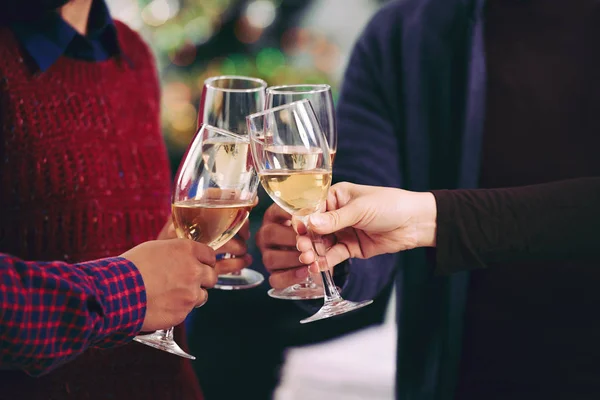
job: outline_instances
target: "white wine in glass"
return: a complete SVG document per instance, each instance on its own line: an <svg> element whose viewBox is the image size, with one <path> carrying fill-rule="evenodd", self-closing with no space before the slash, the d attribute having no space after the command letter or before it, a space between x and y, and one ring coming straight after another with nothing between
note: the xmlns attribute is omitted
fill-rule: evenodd
<svg viewBox="0 0 600 400"><path fill-rule="evenodd" d="M174 203L172 206L172 214L177 236L181 238L185 238L206 244L215 249L219 248L234 236L246 220L253 205L249 203L237 200L217 199L203 199L201 200L186 200Z"/></svg>
<svg viewBox="0 0 600 400"><path fill-rule="evenodd" d="M271 198L283 209L300 220L307 229L312 241L315 252L318 256L317 262L323 282L322 289L325 304L317 313L301 322L307 323L345 313L371 304L372 300L353 302L343 299L333 281L332 274L325 257L325 247L322 238L310 230L308 220L310 215L321 212L326 201L332 177L331 159L326 139L317 121L316 116L308 100L301 100L251 115L247 117L252 149L252 154L262 185ZM292 287L287 290L296 289Z"/></svg>
<svg viewBox="0 0 600 400"><path fill-rule="evenodd" d="M202 125L189 147L177 173L172 198L172 215L177 237L189 239L205 244L216 250L232 238L243 225L256 202L258 179L251 157L249 138L207 125ZM173 339L173 327L168 330L160 330L151 334L134 337L136 341L186 358L195 359L195 357L184 352ZM241 279L247 279L242 270Z"/></svg>
<svg viewBox="0 0 600 400"><path fill-rule="evenodd" d="M327 194L331 181L331 171L320 169L305 170L307 171L287 170L279 170L271 172L265 172L260 175L260 180L265 190L280 207L293 215L304 214L311 214L318 211L318 207L325 202Z"/></svg>

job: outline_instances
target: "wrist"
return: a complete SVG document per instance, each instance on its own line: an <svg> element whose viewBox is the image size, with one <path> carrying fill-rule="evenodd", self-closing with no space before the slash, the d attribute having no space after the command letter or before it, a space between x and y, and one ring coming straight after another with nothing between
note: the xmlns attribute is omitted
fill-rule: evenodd
<svg viewBox="0 0 600 400"><path fill-rule="evenodd" d="M435 196L430 192L424 192L422 193L416 193L417 199L416 197L417 211L415 217L417 237L417 247L436 247L437 215L437 208Z"/></svg>

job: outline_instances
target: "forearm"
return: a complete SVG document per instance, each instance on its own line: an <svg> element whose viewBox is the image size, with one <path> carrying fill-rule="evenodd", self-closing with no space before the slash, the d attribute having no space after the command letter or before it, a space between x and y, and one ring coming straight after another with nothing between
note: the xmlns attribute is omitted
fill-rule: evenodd
<svg viewBox="0 0 600 400"><path fill-rule="evenodd" d="M437 201L436 268L438 273L449 273L472 268L483 268L496 263L516 261L555 259L578 259L595 257L600 239L597 230L600 225L600 178L585 178L516 188L477 190L433 191Z"/></svg>
<svg viewBox="0 0 600 400"><path fill-rule="evenodd" d="M0 304L0 364L3 368L22 369L32 375L40 375L74 358L91 346L109 347L128 342L141 328L145 315L146 298L142 278L134 265L121 258L106 259L73 265L57 262L27 262L5 255L0 255Z"/></svg>

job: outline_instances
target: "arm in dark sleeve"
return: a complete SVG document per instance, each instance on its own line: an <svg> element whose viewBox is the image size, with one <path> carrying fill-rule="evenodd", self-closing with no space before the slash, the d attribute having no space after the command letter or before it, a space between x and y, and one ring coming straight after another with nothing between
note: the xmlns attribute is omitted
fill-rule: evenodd
<svg viewBox="0 0 600 400"><path fill-rule="evenodd" d="M347 181L359 184L394 187L401 187L400 154L398 134L398 114L396 106L400 103L397 97L396 85L399 74L396 65L395 51L399 48L395 43L397 24L393 24L388 11L384 8L374 16L355 45L346 71L337 109L338 137L338 149L334 166L333 177L336 182ZM347 274L344 281L342 296L352 300L359 300L373 298L392 280L396 262L396 255L387 254L368 260L353 259L345 268Z"/></svg>
<svg viewBox="0 0 600 400"><path fill-rule="evenodd" d="M597 258L600 241L600 178L583 178L544 184L512 188L496 189L433 191L438 207L436 245L436 270L440 273L450 273L463 270L468 266L472 268L483 268L496 263L533 260Z"/></svg>
<svg viewBox="0 0 600 400"><path fill-rule="evenodd" d="M72 265L60 262L28 262L0 253L0 369L21 369L32 375L40 375L74 358L91 346L110 347L128 342L140 331L145 317L146 297L144 284L140 273L133 264L122 258L111 258Z"/></svg>

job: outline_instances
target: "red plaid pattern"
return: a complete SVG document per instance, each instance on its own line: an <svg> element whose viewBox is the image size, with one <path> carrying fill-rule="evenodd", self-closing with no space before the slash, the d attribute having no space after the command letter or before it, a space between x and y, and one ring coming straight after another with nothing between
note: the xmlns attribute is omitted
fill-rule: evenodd
<svg viewBox="0 0 600 400"><path fill-rule="evenodd" d="M72 359L90 347L111 347L128 342L141 330L146 308L146 292L140 273L133 264L122 258L110 258L72 265L61 262L26 262L11 256L0 254L0 369L21 369L32 375L40 375Z"/></svg>

